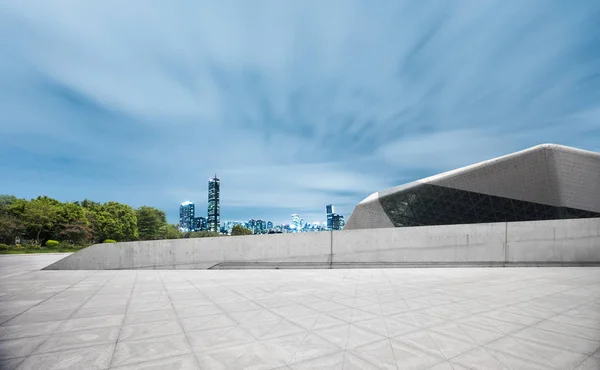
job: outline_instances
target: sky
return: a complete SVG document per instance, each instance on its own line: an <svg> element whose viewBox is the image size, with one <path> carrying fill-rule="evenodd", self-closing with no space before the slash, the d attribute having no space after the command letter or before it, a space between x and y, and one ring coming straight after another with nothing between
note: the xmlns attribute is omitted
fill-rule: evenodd
<svg viewBox="0 0 600 370"><path fill-rule="evenodd" d="M136 206L151 205L166 211L169 221L177 223L179 203L194 200L198 215L205 215L208 179L216 173L221 180L221 220L263 219L288 224L295 212L307 221L325 222L325 205L332 203L347 219L355 204L374 192L543 143L556 143L600 152L600 1L537 0L517 1L373 1L333 0L215 1L91 0L23 1L0 0L0 192L30 199L44 194L63 201L90 199L103 202L113 200Z"/></svg>

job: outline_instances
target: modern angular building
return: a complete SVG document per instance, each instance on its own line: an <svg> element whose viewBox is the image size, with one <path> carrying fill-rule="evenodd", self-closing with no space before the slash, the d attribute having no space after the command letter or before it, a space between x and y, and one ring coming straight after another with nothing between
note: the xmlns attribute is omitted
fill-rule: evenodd
<svg viewBox="0 0 600 370"><path fill-rule="evenodd" d="M179 227L181 231L187 232L192 231L194 227L195 207L194 203L190 201L186 201L188 202L181 203L179 211Z"/></svg>
<svg viewBox="0 0 600 370"><path fill-rule="evenodd" d="M220 232L220 181L216 176L208 181L208 204L207 221L208 231Z"/></svg>
<svg viewBox="0 0 600 370"><path fill-rule="evenodd" d="M345 230L357 229L414 226L545 220L600 217L600 153L592 152L554 144L543 144L521 151L437 175L372 194L357 205L345 226Z"/></svg>

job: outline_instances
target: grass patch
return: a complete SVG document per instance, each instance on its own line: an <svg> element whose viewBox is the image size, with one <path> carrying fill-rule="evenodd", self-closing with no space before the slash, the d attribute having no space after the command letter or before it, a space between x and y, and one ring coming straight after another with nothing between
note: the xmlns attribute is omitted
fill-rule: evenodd
<svg viewBox="0 0 600 370"><path fill-rule="evenodd" d="M20 248L1 249L0 254L29 254L50 253L72 253L76 252L86 247L61 248L48 248L44 247L32 248L24 247Z"/></svg>

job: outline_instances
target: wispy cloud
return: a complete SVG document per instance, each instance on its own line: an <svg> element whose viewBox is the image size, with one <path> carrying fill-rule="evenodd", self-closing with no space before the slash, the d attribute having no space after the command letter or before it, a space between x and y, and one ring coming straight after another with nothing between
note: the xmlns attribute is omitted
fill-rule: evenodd
<svg viewBox="0 0 600 370"><path fill-rule="evenodd" d="M307 219L324 220L324 204L333 203L347 216L355 203L374 191L544 142L553 142L600 151L600 55L599 3L591 0L568 3L557 1L416 2L316 1L182 1L174 3L111 0L99 2L0 2L0 154L0 172L5 175L0 192L29 197L42 193L65 200L86 198L155 205L168 211L170 219L175 222L178 202L193 198L201 210L206 201L207 178L216 172L222 179L223 219L263 218L281 222L297 211Z"/></svg>

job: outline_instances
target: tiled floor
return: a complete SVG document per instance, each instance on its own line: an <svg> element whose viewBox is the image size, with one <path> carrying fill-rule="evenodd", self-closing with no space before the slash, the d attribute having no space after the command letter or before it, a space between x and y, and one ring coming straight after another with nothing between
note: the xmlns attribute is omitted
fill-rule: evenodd
<svg viewBox="0 0 600 370"><path fill-rule="evenodd" d="M600 268L470 268L426 269L183 271L37 271L61 256L0 256L0 369L11 369L364 369L430 369L434 370L497 369L559 369L600 370Z"/></svg>

